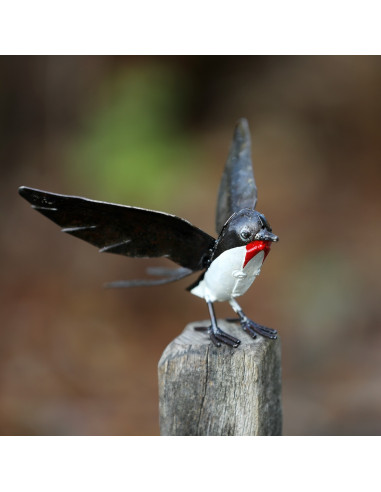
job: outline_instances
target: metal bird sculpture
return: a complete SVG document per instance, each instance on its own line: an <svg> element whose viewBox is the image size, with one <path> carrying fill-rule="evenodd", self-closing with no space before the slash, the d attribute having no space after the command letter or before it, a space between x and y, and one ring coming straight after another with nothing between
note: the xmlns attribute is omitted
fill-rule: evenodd
<svg viewBox="0 0 381 492"><path fill-rule="evenodd" d="M91 200L85 198L56 194L22 186L19 190L20 195L32 204L33 208L60 226L62 231L84 240L98 247L100 252L114 253L134 257L166 257L178 264L181 268L151 268L146 271L159 278L114 282L108 286L117 287L128 287L165 284L179 280L198 271L202 271L200 277L187 289L193 294L204 299L208 306L211 322L208 331L211 341L217 346L224 344L237 348L241 341L221 330L217 324L213 303L228 301L237 315L243 329L254 338L259 334L271 339L277 339L277 331L255 323L247 317L235 299L246 292L259 274L272 242L278 241L264 215L256 211L257 190L252 169L250 135L247 120L242 118L237 123L219 190L216 215L216 228L218 236L217 240L180 217L161 212Z"/></svg>

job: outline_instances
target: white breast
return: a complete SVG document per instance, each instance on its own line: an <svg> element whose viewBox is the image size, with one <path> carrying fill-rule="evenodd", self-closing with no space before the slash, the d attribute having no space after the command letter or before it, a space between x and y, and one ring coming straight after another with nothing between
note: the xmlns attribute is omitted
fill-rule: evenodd
<svg viewBox="0 0 381 492"><path fill-rule="evenodd" d="M230 249L224 252L214 260L208 270L207 270L203 279L196 287L191 290L191 293L212 302L217 301L223 302L235 297L240 296L245 293L254 281L257 275L259 275L264 258L264 253L262 250L252 258L244 268L243 267L246 254L246 246L239 247Z"/></svg>

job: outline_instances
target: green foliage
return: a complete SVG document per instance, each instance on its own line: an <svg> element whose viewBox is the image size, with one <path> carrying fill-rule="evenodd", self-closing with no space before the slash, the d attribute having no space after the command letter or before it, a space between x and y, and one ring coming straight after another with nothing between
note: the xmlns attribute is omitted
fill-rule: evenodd
<svg viewBox="0 0 381 492"><path fill-rule="evenodd" d="M70 150L70 160L73 164L70 170L72 179L90 182L101 199L119 201L135 205L149 202L165 206L168 196L173 188L182 184L189 176L191 168L198 160L192 146L191 140L183 133L182 122L187 89L184 79L177 73L168 68L151 64L119 72L104 83L97 98L98 105L86 114L83 133Z"/></svg>

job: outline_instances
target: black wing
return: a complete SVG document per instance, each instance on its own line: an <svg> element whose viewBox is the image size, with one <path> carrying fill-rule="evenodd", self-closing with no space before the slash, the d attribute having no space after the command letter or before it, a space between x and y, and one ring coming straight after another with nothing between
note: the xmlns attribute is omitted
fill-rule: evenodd
<svg viewBox="0 0 381 492"><path fill-rule="evenodd" d="M216 216L216 230L219 235L223 226L232 214L246 208L254 209L257 201L257 190L254 178L251 157L251 146L249 126L246 119L242 118L237 122L229 154L221 181L218 196Z"/></svg>
<svg viewBox="0 0 381 492"><path fill-rule="evenodd" d="M98 247L101 252L115 253L133 257L166 257L185 268L195 271L203 269L210 254L210 250L216 242L213 238L187 221L178 217L160 212L91 200L79 197L60 195L25 187L20 187L19 192L21 196L31 203L33 208L50 219L61 227L62 231L84 240Z"/></svg>

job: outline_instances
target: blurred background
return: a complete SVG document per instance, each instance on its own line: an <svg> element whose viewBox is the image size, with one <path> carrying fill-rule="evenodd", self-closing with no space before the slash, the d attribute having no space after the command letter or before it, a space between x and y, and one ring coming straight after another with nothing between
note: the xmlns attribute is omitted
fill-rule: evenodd
<svg viewBox="0 0 381 492"><path fill-rule="evenodd" d="M254 320L279 330L282 339L284 435L381 435L380 231L381 207L380 179L381 175L381 63L379 57L36 57L0 57L0 126L1 204L0 433L15 435L158 435L157 363L164 348L189 322L208 318L205 303L184 291L193 278L159 288L107 290L101 286L108 281L141 277L147 265L167 264L165 260L136 260L114 255L100 255L95 247L61 232L57 226L33 210L16 194L19 185L164 211L181 216L213 236L216 195L236 119L243 116L249 119L253 143L253 162L259 194L258 209L265 214L281 241L274 246L258 280L242 299L242 306ZM232 316L228 305L216 305L218 317Z"/></svg>

